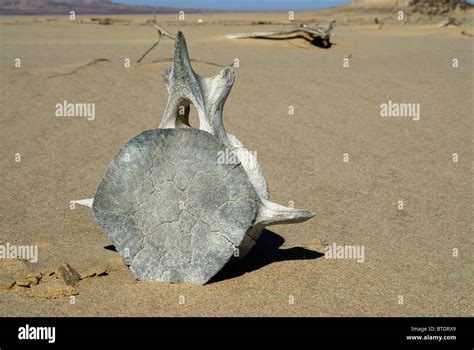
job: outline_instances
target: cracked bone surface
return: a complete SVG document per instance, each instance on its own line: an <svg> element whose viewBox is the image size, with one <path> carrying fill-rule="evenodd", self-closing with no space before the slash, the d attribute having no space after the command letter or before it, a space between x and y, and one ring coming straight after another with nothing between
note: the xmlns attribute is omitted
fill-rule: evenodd
<svg viewBox="0 0 474 350"><path fill-rule="evenodd" d="M205 284L235 256L244 257L255 243L265 226L274 224L303 222L314 216L311 212L286 207L270 202L265 177L253 154L247 150L237 138L225 131L222 118L224 104L234 82L234 72L229 68L224 68L215 77L200 77L192 70L184 37L181 32L176 32L174 60L172 66L166 70L164 76L169 95L167 106L159 129L145 131L131 140L117 152L99 185L92 206L97 221L106 233L137 279L179 283ZM195 105L199 119L199 129L189 126L189 104ZM226 160L222 155L236 155Z"/></svg>

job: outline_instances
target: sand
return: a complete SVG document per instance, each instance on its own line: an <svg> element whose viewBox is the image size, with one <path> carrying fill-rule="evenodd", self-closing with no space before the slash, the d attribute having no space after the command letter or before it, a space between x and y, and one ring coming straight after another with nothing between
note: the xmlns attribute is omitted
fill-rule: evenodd
<svg viewBox="0 0 474 350"><path fill-rule="evenodd" d="M158 127L168 97L161 75L169 62L134 65L135 60L154 42L156 34L151 27L138 25L146 16L113 16L133 20L132 24L101 25L76 23L60 17L0 17L1 48L0 83L1 120L0 135L1 228L0 244L39 246L39 262L26 264L29 271L40 272L67 263L79 271L107 264L108 275L83 279L75 287L75 302L67 295L50 299L33 295L24 288L0 289L0 316L443 316L473 316L473 287L472 192L473 38L459 34L463 30L474 34L472 23L461 27L438 28L435 23L387 23L379 30L372 22L372 14L360 18L326 11L338 20L331 49L316 48L303 41L228 40L226 33L273 29L287 22L284 14L238 14L188 15L184 23L169 15L158 16L158 21L171 32L182 30L186 36L191 58L226 65L238 58L241 66L235 69L237 79L224 111L226 129L239 137L249 150L255 151L268 179L272 201L317 212L317 216L304 224L269 227L255 251L241 264L227 269L206 286L180 285L135 281L117 253L104 247L111 245L87 207L70 208L69 200L93 197L97 185L116 150L141 131ZM96 104L96 119L55 117L55 105L64 101ZM421 104L421 119L380 117L380 105L389 101ZM364 261L324 258L327 244L364 246ZM144 61L172 57L172 41L166 37ZM201 75L215 75L220 67L194 62L194 69ZM79 69L70 75L76 68L101 57L110 60ZM317 13L298 14L300 20L319 18ZM343 58L350 55L350 67L343 68ZM14 58L21 58L22 68L14 68ZM271 21L275 24L251 25L255 21ZM452 58L459 58L459 68L452 68ZM124 58L131 58L131 68L124 67ZM459 154L459 162L452 162L453 153ZM349 153L349 162L343 162L343 153ZM289 115L289 106L294 106L295 115ZM403 210L398 209L398 200L403 200ZM194 126L198 117L192 112Z"/></svg>

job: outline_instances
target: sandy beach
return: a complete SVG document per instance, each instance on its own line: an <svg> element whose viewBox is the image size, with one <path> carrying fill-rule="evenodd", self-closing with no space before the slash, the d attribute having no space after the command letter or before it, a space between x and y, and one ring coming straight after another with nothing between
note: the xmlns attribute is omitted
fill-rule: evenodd
<svg viewBox="0 0 474 350"><path fill-rule="evenodd" d="M268 180L272 201L316 212L316 216L305 224L270 226L249 256L239 264L227 267L205 286L136 281L95 220L89 208L77 205L71 210L69 201L92 197L115 152L140 132L158 127L168 96L161 75L173 54L173 41L165 37L140 65L134 63L156 39L156 30L143 24L150 16L110 16L127 21L110 25L79 23L92 16L78 16L74 22L65 17L0 17L0 100L2 108L0 123L1 244L38 246L38 261L20 265L1 259L0 276L38 273L68 263L79 272L106 265L108 274L82 279L70 295L56 296L32 292L35 286L0 288L0 316L473 316L473 237L472 233L473 153L473 38L460 32L474 33L472 13L465 13L466 23L460 27L439 28L435 22L413 21L403 24L390 19L396 15L375 14L386 22L380 29L373 22L374 13L328 10L296 14L297 21L326 25L328 17L336 19L332 48L323 49L302 40L227 39L226 34L279 28L288 23L287 13L195 14L180 22L175 15L157 15L158 22L172 33L181 30L185 35L195 71L208 77L238 59L239 67L235 67L236 81L225 106L225 127L256 153ZM56 118L55 105L64 101L95 104L95 118ZM419 104L419 118L381 117L381 104L392 102ZM328 244L364 247L364 259L331 259L324 256ZM194 109L191 124L196 125L197 117ZM15 58L21 58L21 67L15 67Z"/></svg>

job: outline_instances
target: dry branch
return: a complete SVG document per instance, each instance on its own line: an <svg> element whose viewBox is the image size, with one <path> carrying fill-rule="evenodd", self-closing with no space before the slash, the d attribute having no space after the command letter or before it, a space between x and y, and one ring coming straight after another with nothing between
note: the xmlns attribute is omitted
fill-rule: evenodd
<svg viewBox="0 0 474 350"><path fill-rule="evenodd" d="M158 38L156 42L148 49L144 52L140 58L136 61L137 64L141 63L141 61L145 58L147 54L153 50L159 43L161 39L161 34L162 33L158 32Z"/></svg>
<svg viewBox="0 0 474 350"><path fill-rule="evenodd" d="M66 73L60 73L49 76L48 77L48 78L52 78L60 76L65 76L69 75L76 74L79 70L89 66L91 66L100 62L106 62L110 63L110 60L105 58L98 58L100 59L96 59L84 65L78 67L74 70L70 72Z"/></svg>
<svg viewBox="0 0 474 350"><path fill-rule="evenodd" d="M150 22L157 31L158 35L158 38L152 46L144 52L141 56L136 62L137 64L141 63L144 58L158 45L160 41L162 36L165 36L170 38L174 41L174 36L166 30L158 25L156 20L156 16L154 13L154 17L152 21L150 21Z"/></svg>

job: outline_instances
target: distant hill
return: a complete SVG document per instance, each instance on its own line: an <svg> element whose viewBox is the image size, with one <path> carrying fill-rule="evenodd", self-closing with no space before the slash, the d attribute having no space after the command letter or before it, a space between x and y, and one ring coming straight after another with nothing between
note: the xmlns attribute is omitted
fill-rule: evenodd
<svg viewBox="0 0 474 350"><path fill-rule="evenodd" d="M353 0L354 5L370 7L403 7L408 6L410 0Z"/></svg>
<svg viewBox="0 0 474 350"><path fill-rule="evenodd" d="M458 10L465 10L469 9L473 7L467 0L410 0L409 6L410 6L411 11L430 15L445 14Z"/></svg>
<svg viewBox="0 0 474 350"><path fill-rule="evenodd" d="M465 10L470 8L473 6L466 0L352 0L352 6L368 9L372 9L376 8L381 9L394 9L407 8L412 12L416 12L430 15L443 14L458 10Z"/></svg>
<svg viewBox="0 0 474 350"><path fill-rule="evenodd" d="M68 14L71 9L75 11L77 15L88 14L149 14L154 12L159 13L177 13L182 10L188 13L220 12L217 10L205 10L184 8L164 7L160 6L156 7L139 5L135 6L120 4L105 0L63 0L59 1L55 0L0 0L0 15L57 15Z"/></svg>

